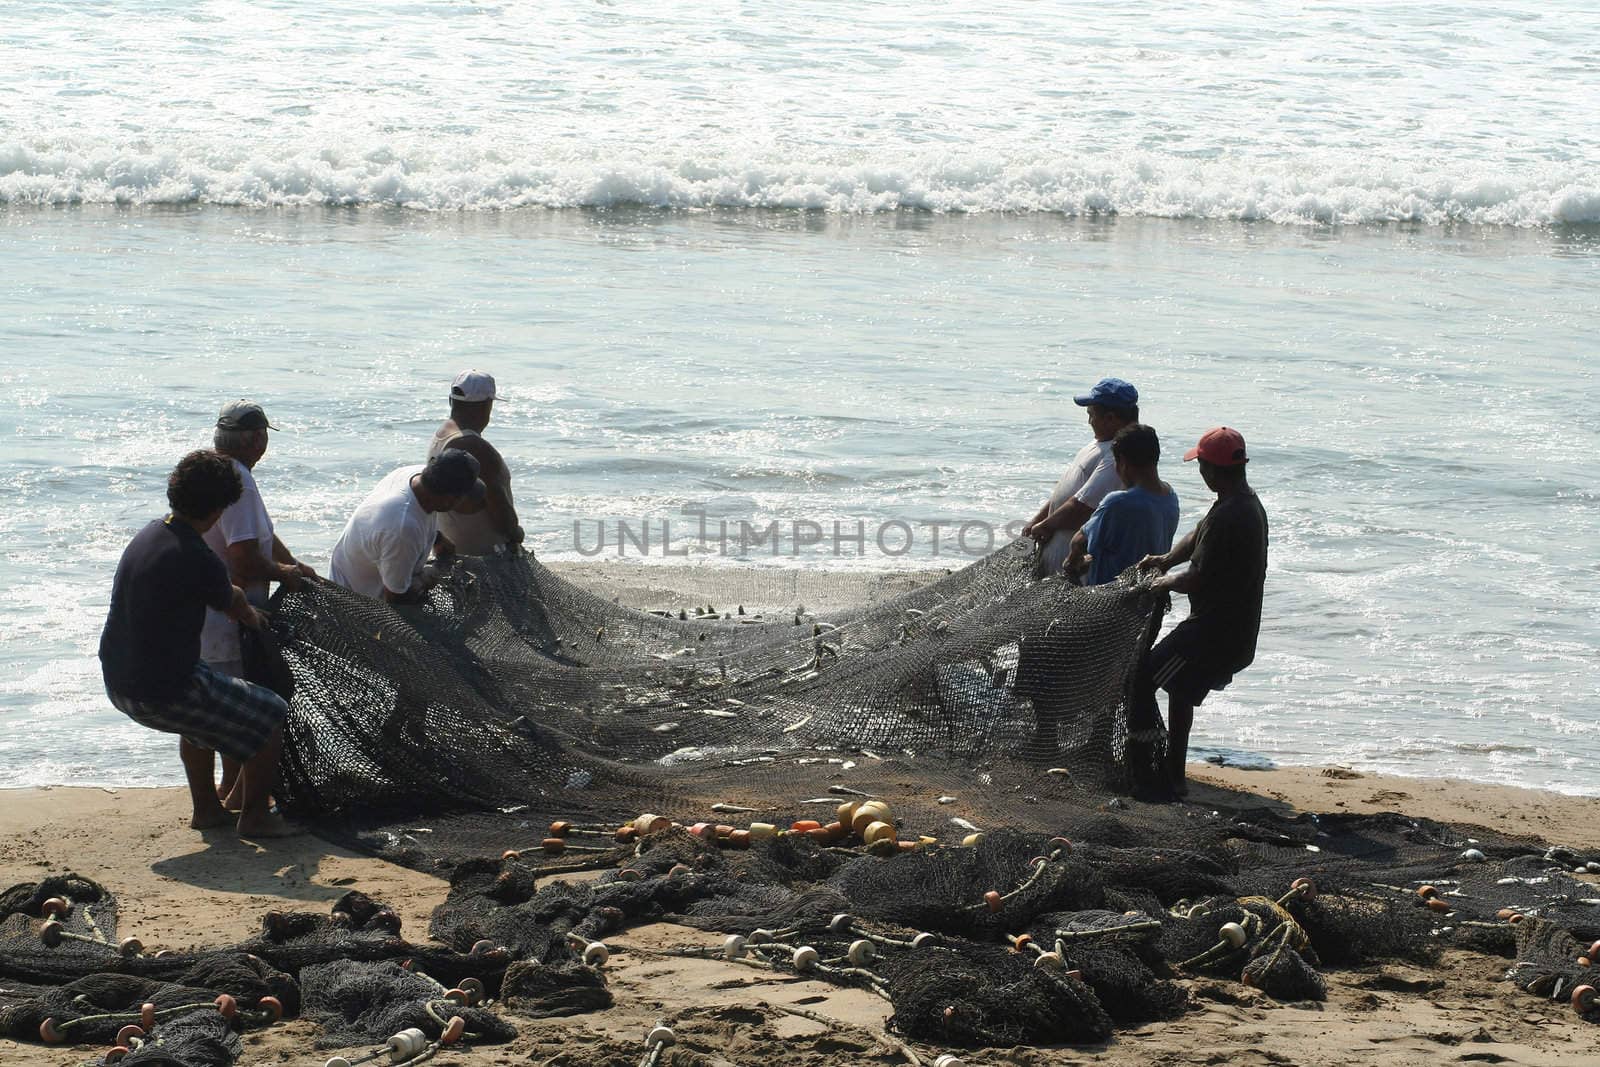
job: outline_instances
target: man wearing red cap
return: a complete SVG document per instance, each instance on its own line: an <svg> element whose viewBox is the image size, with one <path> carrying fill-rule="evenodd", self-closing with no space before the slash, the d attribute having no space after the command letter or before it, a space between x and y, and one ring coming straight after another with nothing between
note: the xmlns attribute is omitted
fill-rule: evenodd
<svg viewBox="0 0 1600 1067"><path fill-rule="evenodd" d="M1185 777L1187 744L1195 709L1209 692L1226 688L1235 674L1253 662L1259 632L1268 549L1268 524L1264 509L1246 480L1247 453L1242 435L1227 426L1209 429L1183 459L1199 461L1201 477L1218 498L1198 526L1165 554L1145 556L1138 566L1162 574L1152 584L1153 591L1185 593L1190 599L1190 615L1152 648L1136 680L1130 727L1130 765L1139 770L1134 746L1151 750L1161 727L1154 689L1160 687L1168 692L1168 729L1165 769L1170 788L1180 796L1187 792ZM1187 570L1173 575L1170 569L1187 562Z"/></svg>

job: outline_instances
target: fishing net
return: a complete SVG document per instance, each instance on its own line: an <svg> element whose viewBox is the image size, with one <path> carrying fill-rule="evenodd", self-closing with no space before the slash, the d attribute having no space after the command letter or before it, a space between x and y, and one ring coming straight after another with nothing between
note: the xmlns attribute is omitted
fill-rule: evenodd
<svg viewBox="0 0 1600 1067"><path fill-rule="evenodd" d="M401 1042L390 1052L428 1054L442 1041L504 1041L516 1015L538 1018L608 1009L607 948L642 923L665 921L725 936L665 951L858 987L884 998L887 1023L900 1037L940 1046L1081 1043L1184 1013L1189 978L1243 981L1280 1000L1323 999L1326 969L1400 959L1427 965L1447 946L1511 958L1516 989L1568 1000L1590 1019L1594 960L1574 954L1600 936L1600 856L1400 815L1297 815L1245 795L1205 805L1167 802L1161 731L1129 732L1129 690L1167 607L1134 573L1091 590L1031 577L1031 550L1019 543L921 587L864 578L849 611L812 613L791 576L784 596L763 598L759 581L741 572L735 595L753 602L620 606L517 554L462 560L421 605L393 607L320 582L277 600L273 620L296 681L278 798L288 813L330 838L451 879L423 942L380 902L353 891L324 914L269 912L257 937L228 948L166 959L117 949L113 898L93 884L17 887L0 900L0 1032L34 1038L43 1020L125 1015L146 1003L230 995L242 1010L181 1012L238 1030L262 1023L266 999L318 1021L322 1044ZM39 935L52 893L86 902L101 931L45 944ZM145 985L72 987L107 975ZM96 1021L68 1040L106 1040Z"/></svg>

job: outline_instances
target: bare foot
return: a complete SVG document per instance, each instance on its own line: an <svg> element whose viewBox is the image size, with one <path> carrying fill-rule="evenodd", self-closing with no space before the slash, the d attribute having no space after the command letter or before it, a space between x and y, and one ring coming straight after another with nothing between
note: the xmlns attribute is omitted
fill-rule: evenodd
<svg viewBox="0 0 1600 1067"><path fill-rule="evenodd" d="M277 838L297 835L305 832L276 815L266 814L261 816L248 819L244 817L239 817L237 829L240 838Z"/></svg>
<svg viewBox="0 0 1600 1067"><path fill-rule="evenodd" d="M192 829L201 830L209 829L230 824L234 821L234 817L219 804L210 809L196 809L193 814L190 825Z"/></svg>

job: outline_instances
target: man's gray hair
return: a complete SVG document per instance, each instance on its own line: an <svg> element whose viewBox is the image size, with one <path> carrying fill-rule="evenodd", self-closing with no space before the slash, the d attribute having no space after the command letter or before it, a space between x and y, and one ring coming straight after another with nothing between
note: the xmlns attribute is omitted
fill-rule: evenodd
<svg viewBox="0 0 1600 1067"><path fill-rule="evenodd" d="M215 450L231 457L235 457L254 448L266 437L267 433L265 429L248 430L216 428L213 435L213 442Z"/></svg>

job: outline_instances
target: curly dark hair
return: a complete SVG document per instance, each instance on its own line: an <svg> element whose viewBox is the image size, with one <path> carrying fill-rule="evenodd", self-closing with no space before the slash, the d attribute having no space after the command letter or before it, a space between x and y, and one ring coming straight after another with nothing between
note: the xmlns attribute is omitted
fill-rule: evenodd
<svg viewBox="0 0 1600 1067"><path fill-rule="evenodd" d="M193 519L204 518L229 506L239 499L242 493L242 481L229 458L214 450L197 450L184 456L170 474L167 485L167 498L174 514Z"/></svg>

